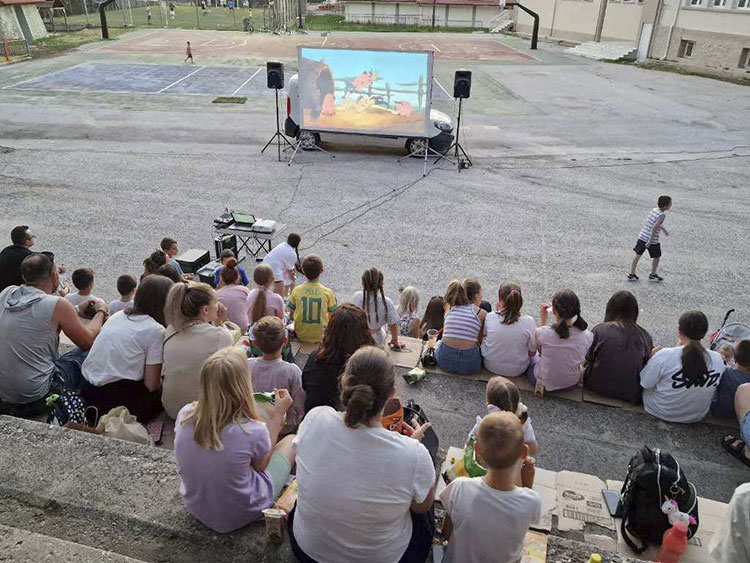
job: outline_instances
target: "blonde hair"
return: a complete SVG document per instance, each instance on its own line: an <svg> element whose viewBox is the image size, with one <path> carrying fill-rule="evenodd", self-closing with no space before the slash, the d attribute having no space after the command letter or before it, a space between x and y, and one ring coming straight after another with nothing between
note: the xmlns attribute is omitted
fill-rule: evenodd
<svg viewBox="0 0 750 563"><path fill-rule="evenodd" d="M202 307L210 305L216 297L213 289L210 285L203 283L189 282L187 283L176 283L171 289L166 300L165 315L167 324L172 326L177 329L180 329L200 315L200 311Z"/></svg>
<svg viewBox="0 0 750 563"><path fill-rule="evenodd" d="M411 286L407 286L400 291L399 306L398 304L397 311L399 315L404 315L408 313L416 313L419 303L419 296L415 287Z"/></svg>
<svg viewBox="0 0 750 563"><path fill-rule="evenodd" d="M477 446L477 452L487 467L497 470L505 469L513 466L521 457L524 446L522 425L518 418L515 414L505 411L496 411L490 413L483 418L479 425L476 438Z"/></svg>
<svg viewBox="0 0 750 563"><path fill-rule="evenodd" d="M215 352L204 363L201 371L199 397L192 414L182 424L194 424L194 439L204 449L222 450L221 434L224 428L230 424L241 424L244 419L258 420L257 407L254 400L250 372L246 354L240 348L228 347Z"/></svg>
<svg viewBox="0 0 750 563"><path fill-rule="evenodd" d="M454 278L448 285L444 298L445 302L451 307L469 305L471 302L467 294L466 289L462 281Z"/></svg>

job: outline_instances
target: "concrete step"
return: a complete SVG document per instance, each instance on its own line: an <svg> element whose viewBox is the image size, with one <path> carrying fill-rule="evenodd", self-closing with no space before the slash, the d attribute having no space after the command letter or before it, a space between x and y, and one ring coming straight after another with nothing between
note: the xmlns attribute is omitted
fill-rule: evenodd
<svg viewBox="0 0 750 563"><path fill-rule="evenodd" d="M626 42L598 42L590 41L578 45L572 48L566 49L567 53L574 54L588 58L599 60L634 60L636 55L637 47L635 44Z"/></svg>
<svg viewBox="0 0 750 563"><path fill-rule="evenodd" d="M78 544L41 534L6 526L0 524L0 561L12 561L16 563L38 563L47 561L57 563L63 562L70 563L144 563L139 560L107 551Z"/></svg>
<svg viewBox="0 0 750 563"><path fill-rule="evenodd" d="M511 19L508 20L503 22L491 29L492 34L493 33L500 33L508 30L513 27L514 23L515 22Z"/></svg>

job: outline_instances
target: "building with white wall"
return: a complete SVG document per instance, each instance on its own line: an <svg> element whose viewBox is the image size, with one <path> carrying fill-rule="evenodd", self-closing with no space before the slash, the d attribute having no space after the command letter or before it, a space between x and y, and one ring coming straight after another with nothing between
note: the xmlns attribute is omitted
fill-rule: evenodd
<svg viewBox="0 0 750 563"><path fill-rule="evenodd" d="M346 22L429 26L446 27L492 28L501 20L502 12L498 0L433 0L347 0L345 4L345 18Z"/></svg>
<svg viewBox="0 0 750 563"><path fill-rule="evenodd" d="M47 37L47 33L44 24L36 7L42 0L0 0L0 36L9 39L25 39L29 42L40 38Z"/></svg>

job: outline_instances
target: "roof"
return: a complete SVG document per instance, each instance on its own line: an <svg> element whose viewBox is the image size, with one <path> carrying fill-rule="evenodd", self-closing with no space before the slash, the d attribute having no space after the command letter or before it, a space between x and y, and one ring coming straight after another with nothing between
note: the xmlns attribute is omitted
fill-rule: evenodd
<svg viewBox="0 0 750 563"><path fill-rule="evenodd" d="M499 0L433 0L408 0L349 0L350 2L399 3L415 3L421 5L431 5L434 3L438 5L442 5L485 6L495 6L499 8Z"/></svg>
<svg viewBox="0 0 750 563"><path fill-rule="evenodd" d="M44 0L0 0L0 6L22 5L25 4L37 4L42 2Z"/></svg>

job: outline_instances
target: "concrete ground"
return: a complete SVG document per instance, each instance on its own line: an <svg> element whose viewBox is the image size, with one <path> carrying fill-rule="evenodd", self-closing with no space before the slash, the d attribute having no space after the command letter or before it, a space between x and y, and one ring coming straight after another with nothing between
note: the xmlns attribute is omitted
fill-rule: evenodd
<svg viewBox="0 0 750 563"><path fill-rule="evenodd" d="M519 38L488 37L539 60L436 60L435 77L449 91L455 69L464 66L475 72L471 98L465 102L462 139L476 166L459 174L445 164L423 178L421 161L396 162L400 147L362 149L347 143L327 144L337 153L335 162L320 154L301 154L290 168L258 152L274 131L273 92L258 91L242 106L211 105L213 96L167 94L154 95L14 89L12 85L87 62L180 64L178 53L116 49L117 43L91 45L61 57L0 67L0 234L19 224L32 225L39 249L53 250L70 269L88 265L96 271L96 295L115 299L115 278L122 273L140 274L142 261L166 234L177 239L182 248L211 248L211 220L227 206L284 222L303 235L303 251L319 253L327 263L323 280L343 301L353 298L362 269L373 264L385 272L387 294L397 300L399 285L416 285L425 304L431 295L442 294L450 278L473 275L480 279L491 302L501 281L520 281L530 315L559 288L572 287L582 299L583 315L592 325L602 320L607 298L623 287L636 293L642 308L641 321L659 345L674 345L679 313L699 307L717 327L725 310L736 307L738 320L750 321L750 297L745 280L750 260L744 248L750 209L746 186L750 175L750 89L725 83L573 58L546 44L533 54ZM645 416L594 405L527 397L541 445L540 466L589 472L604 478L622 478L630 455L644 442L670 450L686 468L702 496L727 501L734 487L748 478L747 468L724 453L718 441L726 430L703 424L688 427L664 424ZM482 384L451 378L436 378L411 392L435 419L443 445L460 445L482 405ZM663 284L625 282L635 240L645 215L662 192L675 198L666 223L672 237L664 239ZM246 52L219 49L197 62L212 66L258 67L266 59ZM435 106L453 115L453 100L443 99ZM143 31L118 40L139 45ZM410 41L410 36L387 35L394 43Z"/></svg>

